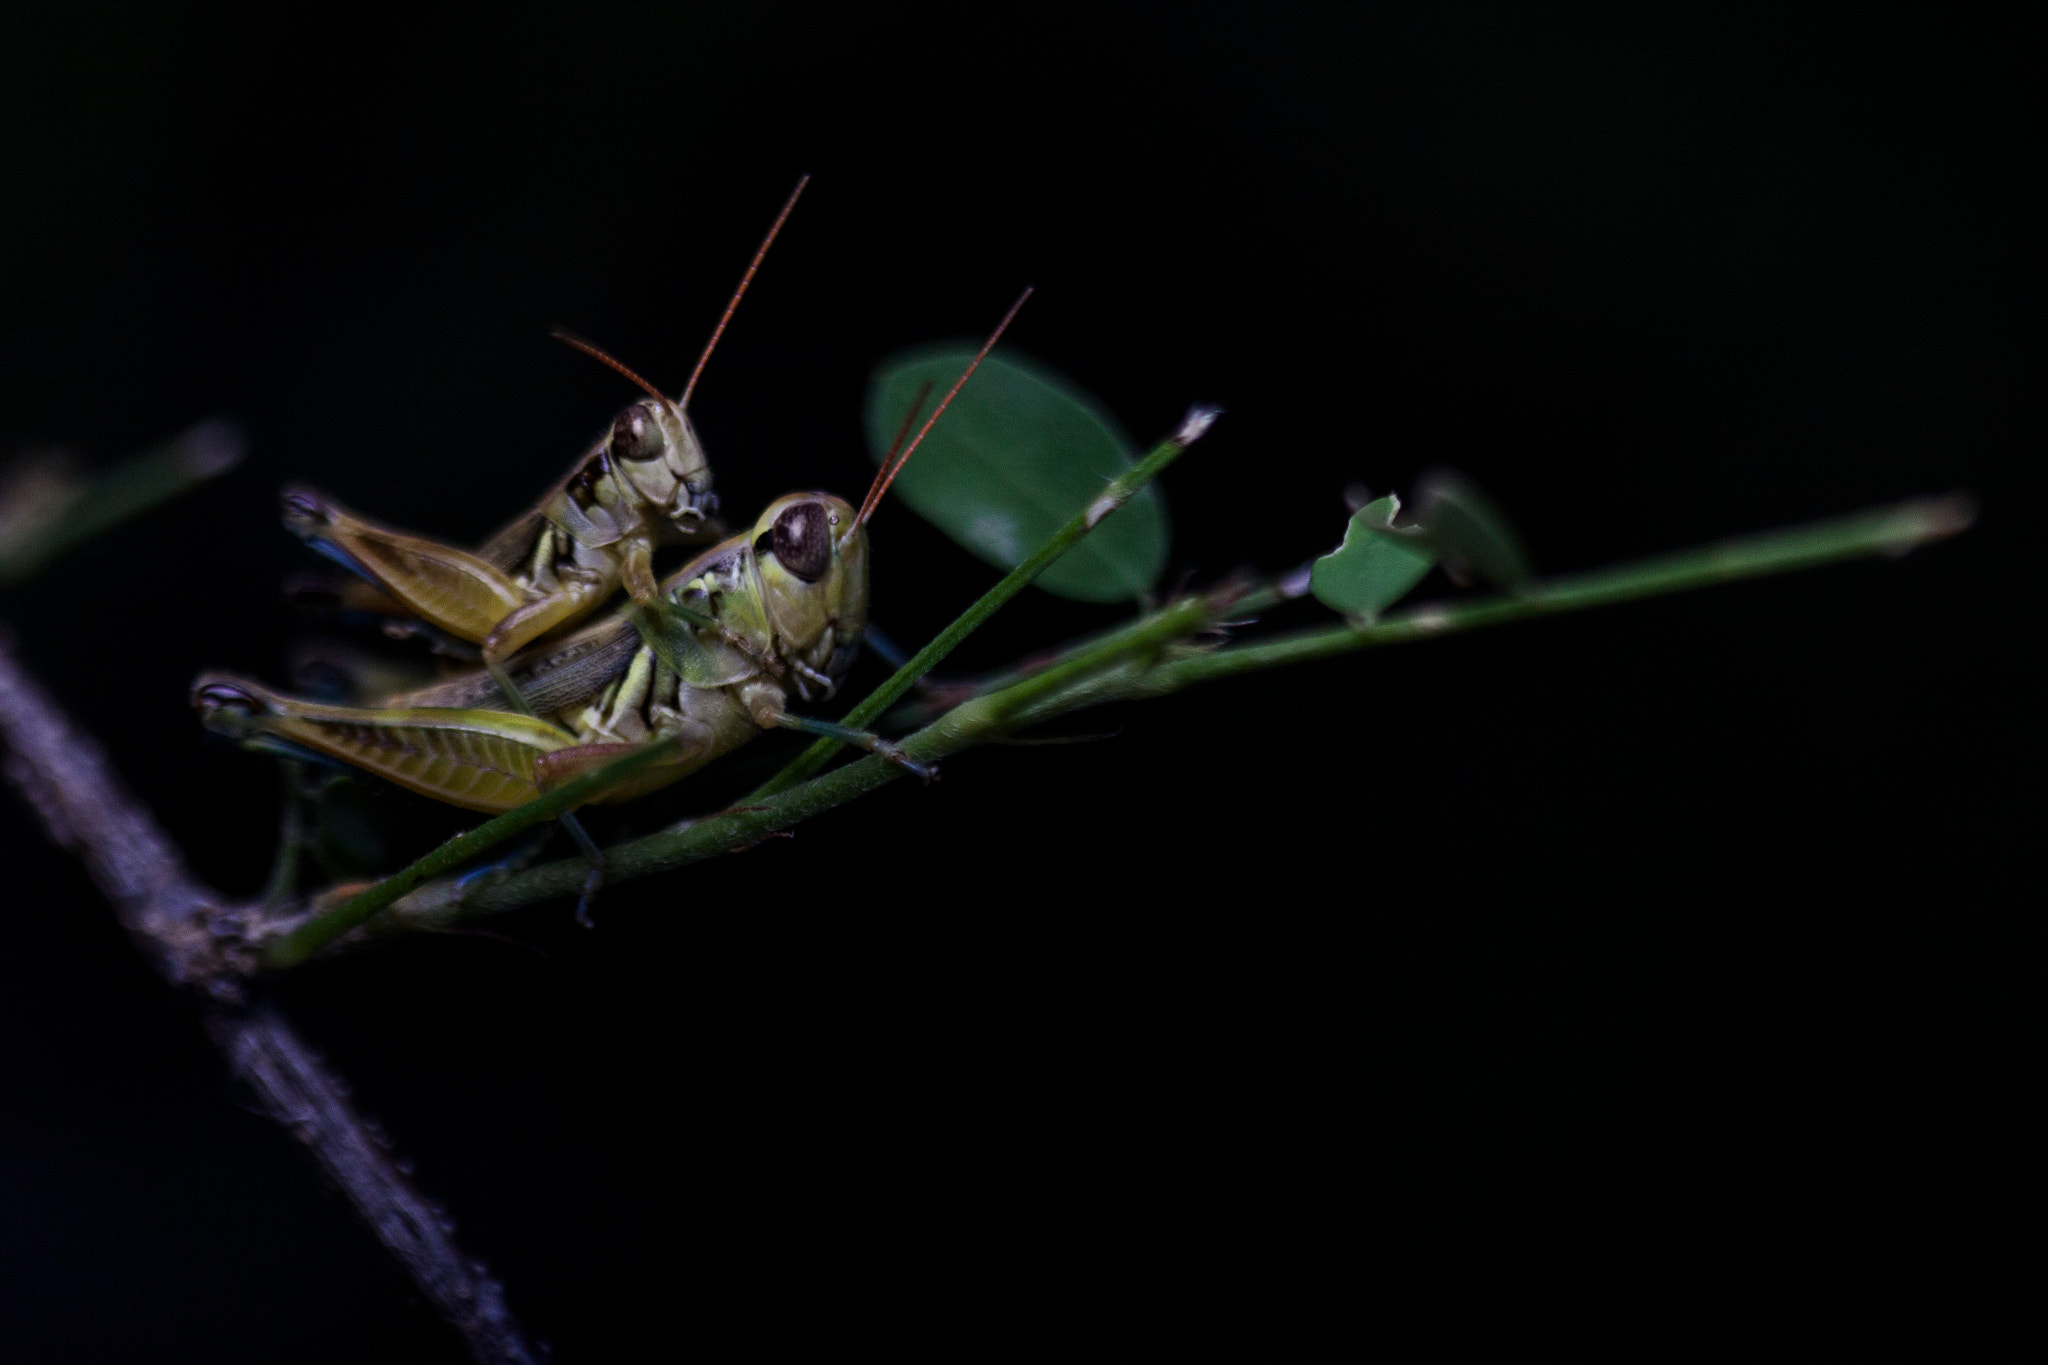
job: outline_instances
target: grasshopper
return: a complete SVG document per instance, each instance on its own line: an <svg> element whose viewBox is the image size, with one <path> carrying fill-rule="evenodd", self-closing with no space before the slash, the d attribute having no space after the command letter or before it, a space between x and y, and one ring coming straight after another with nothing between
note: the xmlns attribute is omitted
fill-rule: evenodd
<svg viewBox="0 0 2048 1365"><path fill-rule="evenodd" d="M828 492L792 493L769 505L750 530L710 548L658 585L654 610L631 608L513 662L514 686L537 714L514 713L498 676L479 670L363 708L299 700L229 674L202 674L191 695L207 728L253 746L300 756L308 752L367 770L423 795L480 812L504 812L654 741L672 741L671 752L597 799L619 801L665 786L744 744L763 729L784 728L831 736L874 751L925 778L932 773L877 736L795 715L789 701L829 699L859 650L868 611L867 523L886 490L1022 306L1021 296L910 443L890 450L858 510Z"/></svg>
<svg viewBox="0 0 2048 1365"><path fill-rule="evenodd" d="M697 381L745 291L809 180L804 176L786 201L730 300L679 399L672 400L613 357L570 336L555 335L618 370L649 395L620 411L608 430L535 505L472 552L366 520L312 489L292 486L282 494L286 528L370 583L435 629L481 647L482 662L503 680L502 663L533 641L588 616L623 584L636 604L651 606L659 596L652 558L657 542L704 540L717 506L710 468L686 410Z"/></svg>

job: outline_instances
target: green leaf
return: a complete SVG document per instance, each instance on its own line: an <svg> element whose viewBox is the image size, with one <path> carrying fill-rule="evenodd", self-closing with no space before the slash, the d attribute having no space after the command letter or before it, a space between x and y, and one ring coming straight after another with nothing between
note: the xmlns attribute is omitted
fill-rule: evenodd
<svg viewBox="0 0 2048 1365"><path fill-rule="evenodd" d="M1396 528L1392 523L1401 506L1397 497L1390 495L1369 503L1350 518L1342 545L1337 550L1316 560L1311 569L1310 587L1317 600L1347 615L1371 618L1401 598L1421 580L1436 562L1436 555L1417 528Z"/></svg>
<svg viewBox="0 0 2048 1365"><path fill-rule="evenodd" d="M1418 495L1418 521L1455 580L1463 582L1476 578L1513 591L1526 585L1533 576L1519 539L1504 515L1473 483L1455 472L1439 471L1426 478Z"/></svg>
<svg viewBox="0 0 2048 1365"><path fill-rule="evenodd" d="M1135 463L1133 448L1116 424L1082 390L1052 371L999 352L990 356L961 391L894 485L895 494L971 553L1002 570L1013 569ZM1101 603L1131 599L1150 589L1164 565L1169 542L1164 502L1149 485L1048 568L1035 583L1058 596ZM926 380L933 386L919 425L971 360L975 346L951 345L899 354L880 365L870 384L865 423L871 455L879 464Z"/></svg>

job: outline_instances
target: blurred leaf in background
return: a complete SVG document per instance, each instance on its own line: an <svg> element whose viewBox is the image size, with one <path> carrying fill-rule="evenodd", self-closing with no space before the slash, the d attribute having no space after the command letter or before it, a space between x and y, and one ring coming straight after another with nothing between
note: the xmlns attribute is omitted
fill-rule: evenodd
<svg viewBox="0 0 2048 1365"><path fill-rule="evenodd" d="M1471 480L1453 470L1435 470L1423 476L1417 493L1417 521L1454 581L1464 586L1479 580L1509 591L1517 591L1534 577L1519 537L1504 514Z"/></svg>
<svg viewBox="0 0 2048 1365"><path fill-rule="evenodd" d="M1108 482L1136 464L1132 443L1082 389L1047 368L999 352L990 356L952 403L894 486L905 502L969 551L1003 571L1014 567L1103 492ZM1112 602L1136 598L1152 587L1166 561L1168 534L1165 506L1154 485L1147 487L1048 569L1035 583L1055 595L1083 601ZM971 360L977 348L963 343L902 353L881 364L870 383L865 423L871 457L880 462L926 382L943 395Z"/></svg>
<svg viewBox="0 0 2048 1365"><path fill-rule="evenodd" d="M23 456L0 473L0 586L31 577L55 556L237 465L246 453L246 437L237 425L219 417L201 422L175 438L94 476L85 475L70 452L46 451Z"/></svg>

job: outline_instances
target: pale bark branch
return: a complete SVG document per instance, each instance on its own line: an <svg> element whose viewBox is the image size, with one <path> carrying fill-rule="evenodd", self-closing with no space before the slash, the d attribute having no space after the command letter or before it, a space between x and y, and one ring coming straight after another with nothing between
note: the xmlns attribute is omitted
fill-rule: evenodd
<svg viewBox="0 0 2048 1365"><path fill-rule="evenodd" d="M325 1173L349 1198L383 1246L405 1269L418 1289L466 1339L476 1360L494 1365L519 1365L544 1359L507 1308L502 1288L480 1263L467 1259L452 1238L453 1224L445 1212L423 1197L398 1168L395 1159L347 1100L338 1081L281 1015L267 1005L249 1009L218 1008L209 1019L208 1029L238 1077L252 1088L266 1111L306 1145Z"/></svg>
<svg viewBox="0 0 2048 1365"><path fill-rule="evenodd" d="M508 1310L499 1283L455 1244L448 1217L415 1188L369 1125L347 1100L345 1088L283 1017L267 1004L247 1005L245 973L253 966L245 925L248 915L191 878L178 851L147 811L123 788L95 739L77 727L15 661L9 636L0 630L0 738L6 743L6 772L53 841L77 855L125 925L167 979L213 999L207 1027L235 1075L249 1085L267 1113L301 1140L423 1294L464 1337L477 1361L505 1365L544 1359Z"/></svg>
<svg viewBox="0 0 2048 1365"><path fill-rule="evenodd" d="M127 929L173 984L205 988L211 981L232 994L231 963L214 931L231 913L211 891L192 880L179 853L150 816L123 788L97 742L77 728L13 659L11 638L0 632L0 738L6 745L5 773L39 817L50 840L78 856Z"/></svg>

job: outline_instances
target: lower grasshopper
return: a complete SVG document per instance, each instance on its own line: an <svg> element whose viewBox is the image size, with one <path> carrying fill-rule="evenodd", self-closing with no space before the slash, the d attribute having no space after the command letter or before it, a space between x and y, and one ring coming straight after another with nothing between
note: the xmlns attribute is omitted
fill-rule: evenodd
<svg viewBox="0 0 2048 1365"><path fill-rule="evenodd" d="M292 698L231 674L202 674L191 695L206 727L255 747L337 759L449 804L485 812L506 811L654 741L671 741L672 752L597 799L621 801L668 784L742 745L764 728L785 728L827 735L868 748L925 777L931 774L882 738L792 714L791 695L808 702L830 697L856 655L867 620L868 584L866 523L894 478L1013 318L1021 297L911 442L885 460L859 510L827 493L794 493L771 503L751 529L704 552L660 584L655 611L631 610L514 661L517 688L537 715L515 714L494 674L474 672L367 707L329 705Z"/></svg>
<svg viewBox="0 0 2048 1365"><path fill-rule="evenodd" d="M764 257L809 180L805 176L784 204L723 313L680 398L673 401L626 366L586 343L556 334L624 374L649 395L621 411L607 432L537 504L472 552L363 519L313 489L289 487L282 496L285 525L315 548L362 577L433 628L480 647L484 663L495 671L519 649L593 612L623 584L636 603L647 606L658 598L652 556L658 542L702 540L717 506L710 468L686 410L699 375Z"/></svg>

